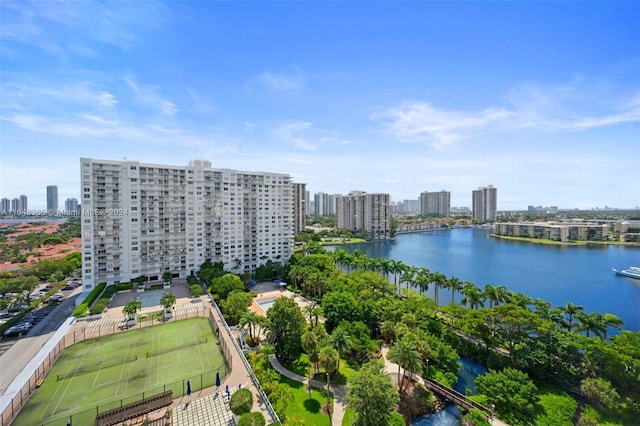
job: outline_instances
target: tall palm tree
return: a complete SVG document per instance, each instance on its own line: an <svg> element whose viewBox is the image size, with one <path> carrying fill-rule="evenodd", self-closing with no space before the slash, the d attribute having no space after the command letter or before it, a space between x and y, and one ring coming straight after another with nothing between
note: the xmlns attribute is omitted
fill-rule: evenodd
<svg viewBox="0 0 640 426"><path fill-rule="evenodd" d="M339 356L338 361L337 369L339 372L340 362L340 358L346 355L350 351L352 347L352 343L351 338L345 326L339 326L334 329L330 336L329 341L332 347L337 351Z"/></svg>
<svg viewBox="0 0 640 426"><path fill-rule="evenodd" d="M422 294L428 290L429 282L429 277L430 271L426 268L420 267L417 271L414 281L419 290L419 293Z"/></svg>
<svg viewBox="0 0 640 426"><path fill-rule="evenodd" d="M607 335L609 327L613 327L620 330L624 322L620 318L613 314L605 313L603 317L603 322L605 326L603 336L603 340L607 340Z"/></svg>
<svg viewBox="0 0 640 426"><path fill-rule="evenodd" d="M408 290L409 289L409 285L414 286L415 268L413 267L406 267L403 272L401 277L401 281L406 284L406 289Z"/></svg>
<svg viewBox="0 0 640 426"><path fill-rule="evenodd" d="M575 305L571 302L567 302L567 303L562 309L567 317L568 315L568 320L563 324L568 331L572 331L574 324L573 322L575 315L584 311L584 307L579 305Z"/></svg>
<svg viewBox="0 0 640 426"><path fill-rule="evenodd" d="M392 266L389 260L384 258L380 258L379 260L378 267L378 272L382 275L384 276L386 281L389 282L389 274L391 271Z"/></svg>
<svg viewBox="0 0 640 426"><path fill-rule="evenodd" d="M486 284L484 288L484 293L483 291L484 296L489 302L490 303L489 308L493 308L494 304L497 304L497 300L498 298L497 293L495 289L495 287L490 284Z"/></svg>
<svg viewBox="0 0 640 426"><path fill-rule="evenodd" d="M447 279L445 275L439 272L435 272L432 276L432 281L434 284L434 301L436 306L440 305L439 304L439 290L447 281Z"/></svg>
<svg viewBox="0 0 640 426"><path fill-rule="evenodd" d="M456 292L460 292L463 288L464 286L461 280L456 277L450 277L449 279L449 283L448 285L451 290L451 303L454 303L454 299L455 295Z"/></svg>
<svg viewBox="0 0 640 426"><path fill-rule="evenodd" d="M241 317L239 323L240 327L243 328L246 326L248 327L249 335L252 342L255 342L257 335L255 332L255 328L260 324L262 317L258 315L252 311L246 311Z"/></svg>
<svg viewBox="0 0 640 426"><path fill-rule="evenodd" d="M461 301L464 306L469 305L471 309L476 309L480 306L484 306L484 298L482 293L480 289L474 284L470 282L466 282L461 292L464 296Z"/></svg>
<svg viewBox="0 0 640 426"><path fill-rule="evenodd" d="M312 376L311 372L313 364L316 363L316 369L317 371L318 349L318 340L317 336L313 331L309 330L302 334L301 338L302 348L308 355L309 359L309 380L311 380Z"/></svg>
<svg viewBox="0 0 640 426"><path fill-rule="evenodd" d="M339 355L336 349L328 345L321 348L319 352L318 361L321 366L330 376L334 374L337 370L339 362Z"/></svg>
<svg viewBox="0 0 640 426"><path fill-rule="evenodd" d="M598 336L603 337L606 332L606 326L604 322L604 318L602 314L596 313L585 314L581 312L577 312L575 315L575 319L579 320L579 323L576 328L580 331L585 332L587 337L590 337L591 332Z"/></svg>
<svg viewBox="0 0 640 426"><path fill-rule="evenodd" d="M414 342L407 338L403 338L395 342L394 346L390 349L388 354L390 360L398 364L398 371L397 376L400 393L403 391L403 381L400 376L401 368L408 370L413 373L414 372L420 374L422 371L422 360Z"/></svg>

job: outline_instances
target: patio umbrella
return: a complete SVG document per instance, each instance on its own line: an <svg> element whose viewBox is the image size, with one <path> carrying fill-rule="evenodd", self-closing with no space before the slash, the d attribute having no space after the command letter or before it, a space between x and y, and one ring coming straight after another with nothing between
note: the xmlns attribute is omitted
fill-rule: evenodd
<svg viewBox="0 0 640 426"><path fill-rule="evenodd" d="M230 395L228 383L226 386L226 392L228 396Z"/></svg>
<svg viewBox="0 0 640 426"><path fill-rule="evenodd" d="M216 383L215 381L216 387L218 387L220 386L220 377L219 372L216 372Z"/></svg>
<svg viewBox="0 0 640 426"><path fill-rule="evenodd" d="M187 396L190 396L192 392L191 387L190 381L188 379L187 384Z"/></svg>

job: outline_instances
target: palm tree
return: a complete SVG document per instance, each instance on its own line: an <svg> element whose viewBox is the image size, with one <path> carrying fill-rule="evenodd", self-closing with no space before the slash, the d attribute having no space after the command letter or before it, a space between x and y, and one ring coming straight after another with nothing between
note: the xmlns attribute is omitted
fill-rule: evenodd
<svg viewBox="0 0 640 426"><path fill-rule="evenodd" d="M454 300L455 292L460 292L463 288L464 287L462 281L456 277L453 277L449 278L449 283L448 285L451 290L451 303L454 303Z"/></svg>
<svg viewBox="0 0 640 426"><path fill-rule="evenodd" d="M604 318L602 314L596 313L585 314L581 312L577 312L574 317L581 323L576 327L580 331L584 331L589 338L592 331L596 335L601 337L605 335L606 330L606 326L604 322Z"/></svg>
<svg viewBox="0 0 640 426"><path fill-rule="evenodd" d="M603 340L607 340L607 333L609 327L613 327L620 330L624 322L620 318L613 314L605 313L603 317L603 322L605 326L603 336Z"/></svg>
<svg viewBox="0 0 640 426"><path fill-rule="evenodd" d="M301 335L302 349L308 354L309 360L309 381L312 377L312 366L316 363L316 369L317 371L318 351L318 340L316 334L310 330Z"/></svg>
<svg viewBox="0 0 640 426"><path fill-rule="evenodd" d="M492 285L488 284L486 284L484 288L484 297L489 300L490 304L489 309L493 308L494 304L497 304L498 298L496 290Z"/></svg>
<svg viewBox="0 0 640 426"><path fill-rule="evenodd" d="M167 284L171 283L173 276L171 272L167 271L163 273L162 278L164 283Z"/></svg>
<svg viewBox="0 0 640 426"><path fill-rule="evenodd" d="M345 326L339 326L334 329L330 336L329 341L332 347L337 351L339 356L338 359L337 369L339 372L340 362L340 357L345 355L351 350L352 344L351 338Z"/></svg>
<svg viewBox="0 0 640 426"><path fill-rule="evenodd" d="M399 387L399 391L402 392L403 388L400 373L402 368L411 372L415 372L419 374L422 372L422 360L414 342L407 338L403 338L395 342L393 347L389 351L389 359L398 364L398 371L397 376Z"/></svg>
<svg viewBox="0 0 640 426"><path fill-rule="evenodd" d="M567 316L568 314L568 320L563 324L568 331L572 331L573 325L573 320L575 315L584 311L584 307L579 305L575 305L571 302L567 302L567 303L562 309Z"/></svg>
<svg viewBox="0 0 640 426"><path fill-rule="evenodd" d="M252 342L252 343L256 341L257 335L255 332L255 328L260 325L262 317L258 315L252 311L246 311L241 317L239 323L240 327L243 328L247 326L249 332L249 336Z"/></svg>
<svg viewBox="0 0 640 426"><path fill-rule="evenodd" d="M482 293L478 287L474 284L470 282L466 282L461 292L464 296L461 301L462 304L466 306L468 304L471 309L476 309L480 306L484 306L484 299Z"/></svg>
<svg viewBox="0 0 640 426"><path fill-rule="evenodd" d="M395 329L396 325L392 321L388 320L383 322L380 325L380 332L383 339L387 342L394 340L395 336Z"/></svg>
<svg viewBox="0 0 640 426"><path fill-rule="evenodd" d="M141 302L137 299L135 299L130 301L125 304L122 310L122 312L128 316L128 320L131 321L135 321L135 317L137 312L142 309L142 307Z"/></svg>
<svg viewBox="0 0 640 426"><path fill-rule="evenodd" d="M161 297L160 302L161 306L162 305L164 309L164 313L163 318L166 318L171 316L171 310L172 306L174 306L176 302L176 297L173 293L167 292Z"/></svg>
<svg viewBox="0 0 640 426"><path fill-rule="evenodd" d="M430 279L429 280L430 273L429 269L422 267L418 267L417 274L414 279L415 283L419 290L419 293L422 294L428 290Z"/></svg>
<svg viewBox="0 0 640 426"><path fill-rule="evenodd" d="M337 371L337 367L339 362L339 355L336 349L332 347L327 345L320 349L319 353L318 360L321 366L329 375L333 375Z"/></svg>
<svg viewBox="0 0 640 426"><path fill-rule="evenodd" d="M439 272L435 272L432 276L432 281L434 284L434 301L437 307L439 304L439 291L440 287L444 285L446 283L447 279L445 275Z"/></svg>
<svg viewBox="0 0 640 426"><path fill-rule="evenodd" d="M409 285L413 286L414 284L414 278L416 269L413 267L406 267L403 272L401 278L401 282L406 283L406 287L407 291L409 289Z"/></svg>

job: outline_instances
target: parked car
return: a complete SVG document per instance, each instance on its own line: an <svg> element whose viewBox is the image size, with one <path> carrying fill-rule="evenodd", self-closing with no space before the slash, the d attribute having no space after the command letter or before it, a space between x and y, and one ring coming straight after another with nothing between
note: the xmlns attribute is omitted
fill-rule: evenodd
<svg viewBox="0 0 640 426"><path fill-rule="evenodd" d="M61 288L61 290L66 291L75 289L76 288L72 285L68 284Z"/></svg>
<svg viewBox="0 0 640 426"><path fill-rule="evenodd" d="M52 302L59 302L63 300L64 299L64 295L60 293L56 293L48 298L47 301L47 302L51 303Z"/></svg>
<svg viewBox="0 0 640 426"><path fill-rule="evenodd" d="M21 334L25 334L31 329L32 325L31 323L27 322L26 323L20 324L15 325L6 330L3 335L5 337L17 336Z"/></svg>

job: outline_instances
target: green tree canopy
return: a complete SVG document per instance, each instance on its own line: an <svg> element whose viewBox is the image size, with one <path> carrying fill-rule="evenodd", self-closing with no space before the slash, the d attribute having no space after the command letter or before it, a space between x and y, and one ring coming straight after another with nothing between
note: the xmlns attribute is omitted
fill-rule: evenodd
<svg viewBox="0 0 640 426"><path fill-rule="evenodd" d="M370 363L365 366L355 373L349 380L347 386L347 394L346 399L348 406L356 411L356 416L352 424L353 426L385 425L390 424L391 413L396 409L399 401L399 397L394 386L391 382L388 375L384 372L380 365L376 363Z"/></svg>
<svg viewBox="0 0 640 426"><path fill-rule="evenodd" d="M489 403L495 405L498 417L506 421L512 425L521 425L528 424L535 417L536 405L539 399L538 394L538 390L527 374L519 370L511 368L506 368L501 371L490 370L487 374L476 377L475 383L479 393L485 395Z"/></svg>
<svg viewBox="0 0 640 426"><path fill-rule="evenodd" d="M239 277L230 273L228 273L220 277L213 279L212 284L210 288L211 293L217 296L218 300L223 300L227 298L229 294L233 291L244 291L245 287L244 284Z"/></svg>
<svg viewBox="0 0 640 426"><path fill-rule="evenodd" d="M301 352L301 339L306 323L298 305L297 305L293 298L279 297L267 312L267 317L269 322L268 329L269 340L273 345L277 356L285 361L293 360L298 358Z"/></svg>

